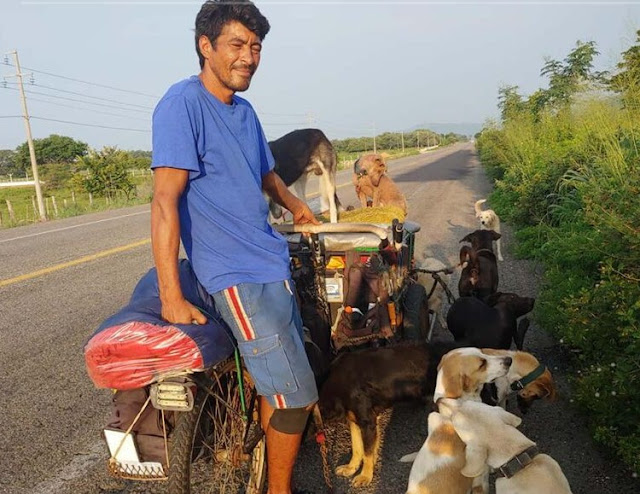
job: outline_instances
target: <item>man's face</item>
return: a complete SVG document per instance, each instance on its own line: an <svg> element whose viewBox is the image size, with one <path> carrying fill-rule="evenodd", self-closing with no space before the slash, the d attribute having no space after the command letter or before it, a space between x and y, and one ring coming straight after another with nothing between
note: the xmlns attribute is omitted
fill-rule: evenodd
<svg viewBox="0 0 640 494"><path fill-rule="evenodd" d="M224 26L221 33L212 45L204 35L200 39L200 46L201 52L206 59L204 70L210 72L214 83L222 89L234 92L244 91L248 89L253 75L259 65L261 48L262 47L260 38L242 24L236 21L231 21Z"/></svg>

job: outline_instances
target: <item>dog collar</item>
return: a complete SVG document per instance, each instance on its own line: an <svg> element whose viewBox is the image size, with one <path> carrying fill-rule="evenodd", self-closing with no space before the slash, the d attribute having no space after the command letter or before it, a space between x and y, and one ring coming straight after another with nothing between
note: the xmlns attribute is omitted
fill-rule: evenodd
<svg viewBox="0 0 640 494"><path fill-rule="evenodd" d="M521 379L512 383L511 388L512 391L519 391L525 388L528 384L532 382L536 379L543 374L546 369L546 366L542 364L538 364L540 365L530 373L525 376Z"/></svg>
<svg viewBox="0 0 640 494"><path fill-rule="evenodd" d="M512 477L521 470L528 466L539 453L537 446L533 445L512 458L494 471L496 478L504 477L508 479Z"/></svg>

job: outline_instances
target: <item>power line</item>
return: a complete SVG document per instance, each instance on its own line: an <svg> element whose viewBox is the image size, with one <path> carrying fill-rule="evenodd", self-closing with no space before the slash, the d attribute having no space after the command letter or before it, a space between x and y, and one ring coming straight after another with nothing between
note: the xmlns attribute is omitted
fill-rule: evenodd
<svg viewBox="0 0 640 494"><path fill-rule="evenodd" d="M31 97L29 100L30 102L34 101L57 106L69 108L82 111L89 111L93 113L108 115L131 120L136 120L140 121L149 122L149 119L140 118L127 115L108 112L98 110L91 108L84 108L76 106L63 104L64 103L58 103Z"/></svg>
<svg viewBox="0 0 640 494"><path fill-rule="evenodd" d="M126 108L110 105L88 101L79 100L74 98L70 98L51 94L28 90L25 91L29 94L34 94L48 97L56 99L59 99L81 103L91 105L96 105L102 107L111 108L119 110L130 111L148 114L152 113L150 111L134 109L135 108ZM4 86L0 85L0 89L12 90L16 91L19 89Z"/></svg>
<svg viewBox="0 0 640 494"><path fill-rule="evenodd" d="M61 75L43 71L38 70L27 67L22 67L25 69L34 72L75 82L86 84L109 89L117 91L139 95L158 99L159 96L141 92L129 90L107 85L86 81ZM3 65L15 66L7 61L5 61Z"/></svg>
<svg viewBox="0 0 640 494"><path fill-rule="evenodd" d="M29 90L25 90L26 93L49 97L51 98L82 103L86 104L115 109L126 111L129 111L141 113L149 114L152 112L145 110L141 110L133 108L127 108L106 104L95 102L85 101L77 99L60 96L34 91ZM7 89L13 89L11 88L4 88Z"/></svg>
<svg viewBox="0 0 640 494"><path fill-rule="evenodd" d="M0 118L23 118L19 115L8 115L6 116L0 116Z"/></svg>
<svg viewBox="0 0 640 494"><path fill-rule="evenodd" d="M56 122L77 125L91 127L95 127L109 129L140 132L146 133L150 133L152 131L145 129L126 128L120 127L106 126L102 125L70 121L54 119L34 116L30 116L31 119L35 119Z"/></svg>
<svg viewBox="0 0 640 494"><path fill-rule="evenodd" d="M78 92L61 89L56 88L36 83L30 83L30 85L43 88L54 91L70 94L83 96L83 97L102 101L113 102L121 105L126 104L131 106L152 110L155 108L149 106L133 104L134 103L124 103L120 101L107 98L93 96Z"/></svg>

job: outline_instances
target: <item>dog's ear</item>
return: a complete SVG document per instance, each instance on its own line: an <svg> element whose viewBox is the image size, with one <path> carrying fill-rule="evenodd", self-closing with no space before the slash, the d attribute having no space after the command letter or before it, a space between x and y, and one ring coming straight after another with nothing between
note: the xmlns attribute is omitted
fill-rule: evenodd
<svg viewBox="0 0 640 494"><path fill-rule="evenodd" d="M494 413L498 414L500 419L504 424L518 428L522 421L521 418L505 410L500 407L494 407Z"/></svg>
<svg viewBox="0 0 640 494"><path fill-rule="evenodd" d="M441 372L443 372L441 381L444 393L444 397L449 398L458 398L462 395L464 390L463 381L463 375L459 372L451 372L450 370L452 366L450 365ZM443 368L442 360L438 368L439 373Z"/></svg>
<svg viewBox="0 0 640 494"><path fill-rule="evenodd" d="M481 476L487 469L487 463L488 451L485 447L471 443L466 443L465 454L466 463L461 472L462 475L469 478L473 478Z"/></svg>
<svg viewBox="0 0 640 494"><path fill-rule="evenodd" d="M544 373L533 382L518 393L523 398L526 400L531 400L543 398L550 400L555 400L557 397L557 392L551 373L548 369L545 369Z"/></svg>
<svg viewBox="0 0 640 494"><path fill-rule="evenodd" d="M360 158L358 158L354 163L354 173L358 174L360 171Z"/></svg>
<svg viewBox="0 0 640 494"><path fill-rule="evenodd" d="M501 238L501 234L496 232L493 230L491 230L493 240L496 241Z"/></svg>
<svg viewBox="0 0 640 494"><path fill-rule="evenodd" d="M488 305L491 307L495 306L499 301L500 297L503 295L502 292L497 292L492 294L485 297L484 297L483 301Z"/></svg>
<svg viewBox="0 0 640 494"><path fill-rule="evenodd" d="M440 413L434 411L429 414L428 419L428 435L431 435L434 430L441 426L445 419L445 417ZM439 404L440 402L443 400L439 400Z"/></svg>
<svg viewBox="0 0 640 494"><path fill-rule="evenodd" d="M465 242L472 243L471 236L474 234L472 233L471 233L467 235L460 240L459 243Z"/></svg>

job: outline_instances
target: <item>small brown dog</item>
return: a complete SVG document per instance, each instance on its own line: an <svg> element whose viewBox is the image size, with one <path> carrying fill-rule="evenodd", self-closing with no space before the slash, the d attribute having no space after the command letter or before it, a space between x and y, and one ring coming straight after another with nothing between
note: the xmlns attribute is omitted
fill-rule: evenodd
<svg viewBox="0 0 640 494"><path fill-rule="evenodd" d="M407 213L407 205L405 197L395 183L386 175L387 167L383 157L378 154L367 154L358 159L354 164L353 183L362 206L367 208L367 198L371 196L373 207L382 206L397 206Z"/></svg>

